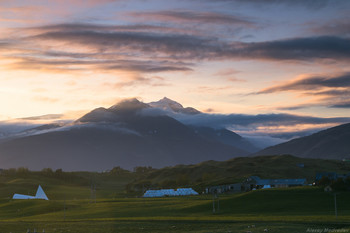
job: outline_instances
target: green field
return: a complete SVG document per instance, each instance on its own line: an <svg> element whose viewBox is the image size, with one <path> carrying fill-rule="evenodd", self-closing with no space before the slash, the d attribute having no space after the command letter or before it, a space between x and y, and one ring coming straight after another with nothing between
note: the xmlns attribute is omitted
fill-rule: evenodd
<svg viewBox="0 0 350 233"><path fill-rule="evenodd" d="M346 171L348 165L339 162L315 160L303 160L306 169L299 168L294 165L300 160L289 156L273 156L273 157L238 159L226 162L208 162L196 165L178 166L156 170L152 169L140 172L131 172L119 169L104 173L86 172L67 172L46 170L33 172L25 169L10 170L2 171L0 175L0 233L22 233L35 229L39 232L91 233L96 232L110 233L119 232L245 232L262 232L266 229L270 232L350 232L350 192L337 192L337 217L335 216L334 193L324 192L322 187L309 186L293 188L259 190L243 193L221 195L215 201L215 213L213 213L213 196L205 195L182 197L148 198L139 198L141 191L127 192L127 186L146 180L153 186L167 180L176 179L176 175L188 174L188 185L194 187L200 192L202 187L206 184L205 178L210 178L207 183L220 183L221 178L225 178L225 182L231 180L239 180L243 177L255 174L268 178L289 177L300 170L302 175L307 175L311 177L315 170L323 167L327 171ZM50 200L11 200L14 193L34 195L40 183ZM241 177L235 173L235 168L243 169ZM96 200L91 193L91 186L96 192Z"/></svg>
<svg viewBox="0 0 350 233"><path fill-rule="evenodd" d="M261 232L265 229L269 229L269 232L305 232L309 229L327 228L332 229L342 229L347 233L350 229L350 195L346 192L337 194L338 217L335 217L334 208L334 194L326 193L319 188L312 187L298 188L259 190L245 193L219 196L215 201L216 213L213 213L213 203L212 196L204 195L188 197L146 198L120 198L96 199L96 203L90 199L68 200L18 200L2 199L0 203L0 232L25 232L29 229L45 230L45 232L162 232L166 231L175 232L246 232L249 228L255 232Z"/></svg>

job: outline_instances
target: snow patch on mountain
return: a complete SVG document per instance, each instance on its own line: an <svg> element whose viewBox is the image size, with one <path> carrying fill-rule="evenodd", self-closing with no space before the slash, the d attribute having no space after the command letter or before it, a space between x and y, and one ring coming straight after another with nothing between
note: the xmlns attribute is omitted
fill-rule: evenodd
<svg viewBox="0 0 350 233"><path fill-rule="evenodd" d="M166 97L158 101L149 103L148 104L152 107L161 109L165 111L178 113L189 114L197 114L201 112L193 108L189 107L184 108L181 104Z"/></svg>

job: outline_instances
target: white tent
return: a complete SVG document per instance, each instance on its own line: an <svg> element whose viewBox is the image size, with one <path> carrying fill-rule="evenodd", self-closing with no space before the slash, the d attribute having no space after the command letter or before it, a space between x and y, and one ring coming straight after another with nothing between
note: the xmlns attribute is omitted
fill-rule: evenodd
<svg viewBox="0 0 350 233"><path fill-rule="evenodd" d="M35 196L26 195L18 194L14 194L13 197L13 199L35 199Z"/></svg>
<svg viewBox="0 0 350 233"><path fill-rule="evenodd" d="M198 195L198 193L191 188L179 188L175 191L174 189L170 189L152 190L147 190L143 196L144 197L155 197L174 196L181 196L194 195Z"/></svg>
<svg viewBox="0 0 350 233"><path fill-rule="evenodd" d="M42 199L49 200L45 193L40 185L39 184L35 197L37 199Z"/></svg>
<svg viewBox="0 0 350 233"><path fill-rule="evenodd" d="M165 196L164 193L161 192L161 190L147 190L144 195L144 197L161 197Z"/></svg>
<svg viewBox="0 0 350 233"><path fill-rule="evenodd" d="M162 189L161 192L166 196L175 196L176 194L177 193L173 190L175 189Z"/></svg>
<svg viewBox="0 0 350 233"><path fill-rule="evenodd" d="M15 194L13 195L13 199L40 199L49 200L45 193L40 185L39 185L35 196L19 194Z"/></svg>
<svg viewBox="0 0 350 233"><path fill-rule="evenodd" d="M177 195L181 196L192 195L198 195L198 193L191 188L178 188L176 191Z"/></svg>

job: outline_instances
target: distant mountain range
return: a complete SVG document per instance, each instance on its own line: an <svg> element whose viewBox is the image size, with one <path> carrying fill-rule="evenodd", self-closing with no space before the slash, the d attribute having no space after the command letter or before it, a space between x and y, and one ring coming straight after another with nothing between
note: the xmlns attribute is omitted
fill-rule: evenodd
<svg viewBox="0 0 350 233"><path fill-rule="evenodd" d="M144 103L134 99L125 100L109 108L97 108L72 123L62 125L58 124L48 124L29 129L16 134L4 137L0 141L0 168L18 167L23 166L33 170L40 170L48 166L53 169L99 171L118 166L128 169L138 166L150 166L158 168L181 164L192 164L209 160L224 161L238 156L288 154L308 158L342 159L350 156L350 124L346 124L261 150L249 140L225 128L212 128L207 126L187 125L174 118L174 116L190 116L203 113L193 108L185 108L180 104L166 97L156 102Z"/></svg>
<svg viewBox="0 0 350 233"><path fill-rule="evenodd" d="M161 167L179 164L191 164L209 160L226 160L238 156L245 156L257 149L246 140L237 134L225 129L215 129L204 127L187 126L169 116L157 113L157 109L161 109L186 114L199 114L200 112L192 108L184 108L174 101L166 98L159 101L147 104L134 99L124 101L109 108L98 108L81 117L73 123L68 125L43 125L23 132L14 137L3 139L0 143L0 164L4 168L24 166L36 170L46 167L59 168L66 170L87 170L94 171L107 169L116 166L130 169L136 166L146 166Z"/></svg>
<svg viewBox="0 0 350 233"><path fill-rule="evenodd" d="M348 123L324 130L317 133L312 134L312 135L299 138L283 143L279 144L275 146L268 147L254 154L255 155L274 155L289 154L300 157L309 158L334 159L350 159L350 124Z"/></svg>

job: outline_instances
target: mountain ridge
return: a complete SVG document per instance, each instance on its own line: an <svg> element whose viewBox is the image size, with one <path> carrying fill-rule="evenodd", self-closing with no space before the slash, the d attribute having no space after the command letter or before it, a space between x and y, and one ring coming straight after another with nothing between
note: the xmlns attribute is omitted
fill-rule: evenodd
<svg viewBox="0 0 350 233"><path fill-rule="evenodd" d="M152 107L159 108L166 111L173 111L177 113L190 114L197 114L202 113L196 109L191 107L187 107L185 108L179 103L166 97L165 97L159 101L147 103Z"/></svg>
<svg viewBox="0 0 350 233"><path fill-rule="evenodd" d="M343 159L350 154L350 145L347 141L350 136L350 124L346 124L323 131L261 150L244 137L224 128L212 128L208 126L186 124L172 116L189 116L202 113L192 108L185 108L177 102L165 97L159 101L148 103L144 103L135 98L124 100L108 108L100 107L89 112L70 124L50 124L38 126L0 140L0 163L4 168L24 166L33 169L41 169L45 167L60 168L71 170L105 170L112 166L119 166L129 169L138 166L152 166L157 168L181 164L191 164L209 160L223 161L239 156L245 156L287 154L308 158Z"/></svg>
<svg viewBox="0 0 350 233"><path fill-rule="evenodd" d="M287 154L291 154L299 157L308 158L335 159L339 159L350 158L350 145L349 141L350 135L350 123L347 123L323 130L308 136L302 137L285 142L274 146L268 147L252 155L268 155Z"/></svg>
<svg viewBox="0 0 350 233"><path fill-rule="evenodd" d="M135 99L130 99L108 108L97 108L81 117L72 124L57 128L48 126L40 127L46 130L45 132L22 137L0 143L0 162L3 167L24 166L34 169L40 169L44 167L61 168L72 170L104 170L111 166L119 166L130 169L136 166L149 166L160 167L179 164L190 164L212 159L219 160L225 160L238 156L246 156L248 152L237 147L204 137L197 133L191 128L169 116L163 114L157 115L147 115L142 111L152 107Z"/></svg>

